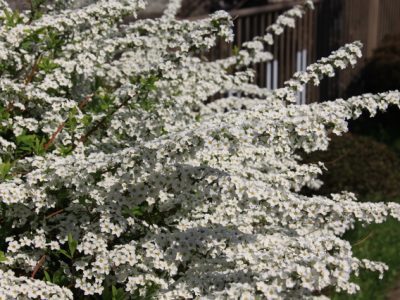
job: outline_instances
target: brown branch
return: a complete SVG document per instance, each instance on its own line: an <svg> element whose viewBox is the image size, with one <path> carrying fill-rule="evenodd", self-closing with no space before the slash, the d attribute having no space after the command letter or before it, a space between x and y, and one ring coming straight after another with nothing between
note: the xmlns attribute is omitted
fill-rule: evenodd
<svg viewBox="0 0 400 300"><path fill-rule="evenodd" d="M324 162L324 164L330 165L334 164L339 161L346 157L346 156L350 153L346 152L345 153L334 159L330 161Z"/></svg>
<svg viewBox="0 0 400 300"><path fill-rule="evenodd" d="M83 143L87 141L88 137L91 135L104 124L106 120L114 114L121 108L127 104L131 98L128 98L124 101L113 110L112 112L105 116L100 120L90 129L85 134L85 135L80 138L79 141ZM75 144L72 149L73 150L75 149L77 145Z"/></svg>
<svg viewBox="0 0 400 300"><path fill-rule="evenodd" d="M29 24L31 24L33 20L34 15L34 11L33 2L32 0L29 0L30 10L30 17L28 23Z"/></svg>
<svg viewBox="0 0 400 300"><path fill-rule="evenodd" d="M374 233L374 231L371 231L367 236L353 244L352 246L355 247L353 246L357 246L361 244L371 237Z"/></svg>
<svg viewBox="0 0 400 300"><path fill-rule="evenodd" d="M42 54L39 54L39 55L36 59L29 73L26 77L24 81L24 84L27 85L32 82L32 81L38 70L39 69L38 66L42 58ZM14 106L14 102L12 101L7 105L6 112L10 112L13 110Z"/></svg>
<svg viewBox="0 0 400 300"><path fill-rule="evenodd" d="M43 255L39 260L34 269L32 273L31 277L33 280L36 274L40 269L43 265L45 263L46 255Z"/></svg>
<svg viewBox="0 0 400 300"><path fill-rule="evenodd" d="M7 105L6 110L7 113L11 112L14 107L14 102L13 101L11 102Z"/></svg>
<svg viewBox="0 0 400 300"><path fill-rule="evenodd" d="M89 95L88 95L80 102L78 107L81 109L83 109L92 98L94 95L95 94L91 94Z"/></svg>
<svg viewBox="0 0 400 300"><path fill-rule="evenodd" d="M25 85L29 84L34 78L34 77L39 69L38 66L42 58L42 54L41 53L35 61L33 66L31 70L27 77L25 79Z"/></svg>
<svg viewBox="0 0 400 300"><path fill-rule="evenodd" d="M60 214L64 212L64 209L59 209L61 210L58 210L50 214L45 217L47 219L55 216Z"/></svg>
<svg viewBox="0 0 400 300"><path fill-rule="evenodd" d="M48 142L44 145L44 150L47 151L48 149L54 142L59 133L62 131L65 126L65 125L68 120L67 118L67 120L59 125L57 129L52 135ZM94 94L89 94L91 95L87 95L79 104L78 107L81 109L83 109L92 98Z"/></svg>
<svg viewBox="0 0 400 300"><path fill-rule="evenodd" d="M57 129L52 135L48 142L43 146L45 151L47 151L50 146L52 145L58 134L62 131L65 126L65 122L64 122L60 124Z"/></svg>

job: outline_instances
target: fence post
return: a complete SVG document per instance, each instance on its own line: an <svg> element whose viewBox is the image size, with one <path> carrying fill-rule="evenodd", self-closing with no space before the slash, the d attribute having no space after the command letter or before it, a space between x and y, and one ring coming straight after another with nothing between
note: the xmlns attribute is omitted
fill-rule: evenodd
<svg viewBox="0 0 400 300"><path fill-rule="evenodd" d="M379 19L380 15L379 8L379 4L380 0L369 0L368 24L368 30L367 51L367 57L370 57L377 46L379 41L378 42Z"/></svg>

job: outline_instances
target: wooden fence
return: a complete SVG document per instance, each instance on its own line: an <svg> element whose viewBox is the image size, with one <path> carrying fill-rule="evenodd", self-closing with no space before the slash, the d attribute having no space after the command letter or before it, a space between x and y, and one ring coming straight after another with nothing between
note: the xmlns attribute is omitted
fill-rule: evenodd
<svg viewBox="0 0 400 300"><path fill-rule="evenodd" d="M342 96L351 80L363 65L366 58L370 57L375 49L386 35L393 34L400 32L400 0L314 0L316 9L307 13L302 19L297 21L296 28L285 30L284 34L277 38L274 45L268 49L275 56L273 61L254 66L257 72L256 81L260 86L274 88L282 86L283 82L291 77L294 72L304 70L306 66L314 62L319 58L325 56L345 43L358 40L364 43L364 57L355 69L340 72L334 79L327 79L317 88L310 86L298 97L298 104L315 101L320 99L327 100ZM235 31L235 40L233 45L227 45L222 43L210 54L212 58L222 58L232 53L233 46L240 46L243 42L251 40L255 36L263 34L266 27L274 22L281 13L301 1L288 1L259 7L236 10L229 13L234 17Z"/></svg>
<svg viewBox="0 0 400 300"><path fill-rule="evenodd" d="M386 36L400 33L400 0L324 0L321 4L321 16L319 25L320 29L320 33L316 38L324 44L325 49L321 49L318 53L322 56L341 45L356 40L360 40L364 45L363 51L364 57L354 69L347 70L340 73L336 81L322 85L321 90L328 88L321 93L330 98L344 95L349 84L357 75L366 62L373 54L375 49L380 46L381 42ZM333 38L329 41L323 41L327 38L323 31L336 27L336 30L331 30ZM339 11L336 16L332 19L332 9ZM323 23L322 19L327 19L328 22Z"/></svg>
<svg viewBox="0 0 400 300"><path fill-rule="evenodd" d="M274 45L268 49L275 56L273 61L254 66L257 72L256 81L261 87L278 88L297 71L304 70L306 66L314 62L321 57L329 55L334 50L346 43L359 40L364 44L364 57L355 69L342 71L334 79L325 79L318 88L309 86L298 98L298 103L332 99L344 95L348 85L363 65L366 58L370 57L375 49L386 35L400 33L400 0L314 0L316 9L307 13L303 19L298 20L295 29L287 29L284 34L277 38ZM274 22L280 14L294 5L304 1L288 0L281 2L262 6L231 11L235 25L235 42L229 45L222 43L210 53L211 58L222 58L232 54L233 45L240 46L243 42L251 40L254 36L263 34L266 27ZM8 0L12 6L22 9L27 0ZM202 4L201 0L189 2L195 4Z"/></svg>

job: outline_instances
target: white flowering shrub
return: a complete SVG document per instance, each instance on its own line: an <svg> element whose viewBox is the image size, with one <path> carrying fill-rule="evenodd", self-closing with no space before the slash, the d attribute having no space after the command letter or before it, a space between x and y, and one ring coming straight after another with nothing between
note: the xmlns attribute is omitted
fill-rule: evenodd
<svg viewBox="0 0 400 300"><path fill-rule="evenodd" d="M73 1L58 1L46 6L46 1L35 1L35 10L18 13L10 9L4 0L0 0L0 262L0 299L301 299L322 298L327 287L354 294L358 288L349 278L364 268L382 273L387 268L384 264L354 257L349 243L340 237L357 221L382 223L389 215L400 220L400 206L394 203L359 203L351 193L334 194L329 197L301 195L302 187L318 188L321 184L317 177L324 169L323 164L311 165L302 163L299 152L327 149L330 134L341 134L347 130L347 119L358 117L365 108L372 114L391 105L399 105L400 95L397 91L299 106L293 103L297 92L310 82L316 84L325 76L333 76L336 70L355 64L361 54L360 43L349 44L297 74L280 89L272 91L251 84L253 73L250 65L272 59L271 54L264 50L287 26L292 27L313 3L309 1L288 11L266 30L265 35L245 44L233 57L209 62L201 54L215 45L218 39L232 40L232 20L226 12L216 12L206 19L191 21L174 19L181 3L172 0L162 18L124 22L124 17L134 15L146 6L143 0L101 0L77 9ZM211 96L224 95L229 91L238 96L225 97L209 102Z"/></svg>

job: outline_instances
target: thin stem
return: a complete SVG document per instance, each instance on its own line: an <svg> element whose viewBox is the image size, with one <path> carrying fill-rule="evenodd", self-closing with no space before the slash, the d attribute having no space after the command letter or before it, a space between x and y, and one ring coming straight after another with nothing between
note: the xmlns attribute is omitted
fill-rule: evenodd
<svg viewBox="0 0 400 300"><path fill-rule="evenodd" d="M352 247L357 246L361 244L370 238L374 233L374 231L371 231L367 236L353 244Z"/></svg>
<svg viewBox="0 0 400 300"><path fill-rule="evenodd" d="M68 119L67 120L60 124L56 130L52 135L48 142L44 145L44 149L46 152L49 148L54 142L56 138L59 134L63 130ZM87 95L79 104L78 107L81 109L83 109L91 99L92 98L94 94L89 94L91 95Z"/></svg>
<svg viewBox="0 0 400 300"><path fill-rule="evenodd" d="M51 218L64 212L64 209L59 209L61 210L58 210L46 216L46 219Z"/></svg>
<svg viewBox="0 0 400 300"><path fill-rule="evenodd" d="M36 274L41 268L45 262L46 259L46 255L43 255L39 260L34 269L32 273L31 277L33 280Z"/></svg>

